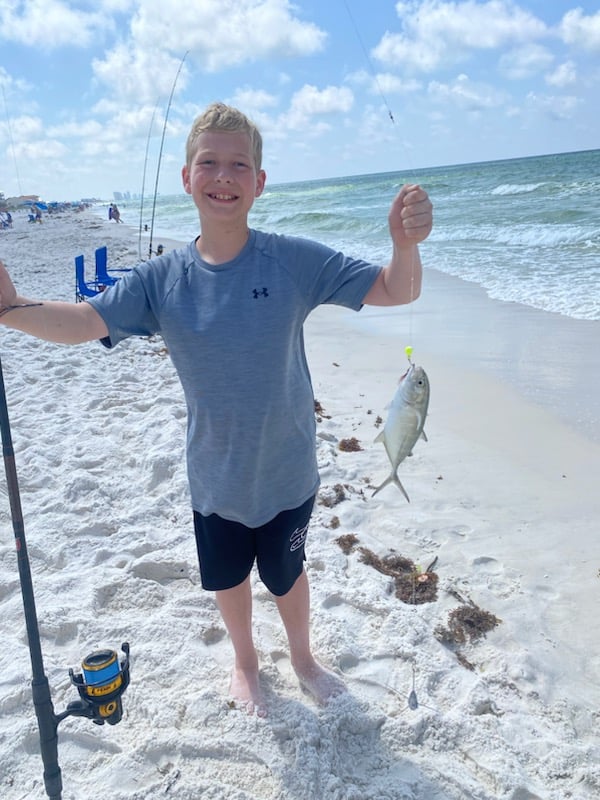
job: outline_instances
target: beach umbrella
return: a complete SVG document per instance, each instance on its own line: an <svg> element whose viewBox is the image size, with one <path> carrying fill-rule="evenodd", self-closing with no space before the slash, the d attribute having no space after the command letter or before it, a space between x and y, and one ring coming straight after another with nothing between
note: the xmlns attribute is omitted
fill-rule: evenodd
<svg viewBox="0 0 600 800"><path fill-rule="evenodd" d="M57 729L58 721L55 715L47 677L44 668L30 566L27 548L7 404L1 358L0 360L0 426L4 461L17 556L18 566L32 669L32 690L34 706L37 718L40 738L41 753L44 766L44 781L47 794L51 800L61 800L62 782L61 772L58 762L58 742Z"/></svg>
<svg viewBox="0 0 600 800"><path fill-rule="evenodd" d="M24 206L28 206L30 207L34 205L40 209L43 210L48 210L48 205L40 201L26 200L22 202L23 207Z"/></svg>

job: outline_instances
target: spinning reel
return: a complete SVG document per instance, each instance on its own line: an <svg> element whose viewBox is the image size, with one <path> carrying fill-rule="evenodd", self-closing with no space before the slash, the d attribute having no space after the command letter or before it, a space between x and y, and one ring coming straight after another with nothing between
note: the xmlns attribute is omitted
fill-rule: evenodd
<svg viewBox="0 0 600 800"><path fill-rule="evenodd" d="M70 715L91 718L95 724L102 725L106 722L110 725L114 725L121 721L123 713L121 697L129 685L129 644L126 642L121 645L124 656L120 663L116 651L108 649L95 651L85 657L82 663L82 673L76 675L72 669L68 669L72 684L77 687L80 696L79 700L70 702L64 712L56 717L58 722Z"/></svg>

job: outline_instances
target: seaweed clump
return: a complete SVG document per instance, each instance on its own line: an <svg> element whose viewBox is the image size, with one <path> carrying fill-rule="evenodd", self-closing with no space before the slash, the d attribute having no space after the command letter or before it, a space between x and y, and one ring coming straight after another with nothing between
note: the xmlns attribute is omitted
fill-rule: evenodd
<svg viewBox="0 0 600 800"><path fill-rule="evenodd" d="M459 646L477 641L484 637L502 621L490 612L484 610L471 601L454 609L449 613L447 626L438 626L433 633L439 641L446 645L453 646Z"/></svg>
<svg viewBox="0 0 600 800"><path fill-rule="evenodd" d="M346 452L357 452L362 450L360 443L355 437L350 437L352 438L341 439L338 446L340 450Z"/></svg>
<svg viewBox="0 0 600 800"><path fill-rule="evenodd" d="M343 501L347 499L345 488L342 484L336 484L329 489L325 488L322 489L319 494L319 504L329 508L331 508Z"/></svg>
<svg viewBox="0 0 600 800"><path fill-rule="evenodd" d="M359 540L358 535L351 533L347 534L344 534L338 537L335 541L345 555L349 555L354 549Z"/></svg>
<svg viewBox="0 0 600 800"><path fill-rule="evenodd" d="M393 578L395 586L395 594L398 599L405 603L413 605L434 602L437 598L438 575L433 571L437 558L423 572L411 559L395 554L391 554L381 557L366 547L360 547L360 560L364 563L371 566L380 572Z"/></svg>

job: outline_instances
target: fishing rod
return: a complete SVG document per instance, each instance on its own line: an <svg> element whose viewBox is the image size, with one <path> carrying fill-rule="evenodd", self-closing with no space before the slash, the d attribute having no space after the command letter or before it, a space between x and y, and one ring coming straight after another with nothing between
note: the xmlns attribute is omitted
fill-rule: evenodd
<svg viewBox="0 0 600 800"><path fill-rule="evenodd" d="M189 49L184 55L180 63L172 85L169 99L166 110L164 123L163 127L156 174L152 211L150 232L149 251L148 257L152 258L152 250L154 223L159 179L163 149L168 119L176 85L184 63L189 52Z"/></svg>
<svg viewBox="0 0 600 800"><path fill-rule="evenodd" d="M155 117L158 107L158 101L153 111L147 138L143 173L141 193L140 214L139 220L138 243L138 255L141 262L142 258L141 244L142 234L143 217L144 203L144 198L146 175L148 161L148 157L151 135Z"/></svg>
<svg viewBox="0 0 600 800"><path fill-rule="evenodd" d="M49 800L62 800L62 775L58 760L58 724L68 716L82 716L92 719L96 724L103 725L106 721L113 726L122 719L122 705L121 696L129 684L129 644L125 642L122 646L124 657L120 664L116 652L108 649L95 651L82 660L82 674L75 674L73 670L69 670L71 682L78 690L80 699L69 703L65 711L55 714L48 679L45 673L30 565L26 540L2 366L0 357L0 427L3 455L15 542L32 672L32 696L39 729L40 748L44 769L44 784Z"/></svg>

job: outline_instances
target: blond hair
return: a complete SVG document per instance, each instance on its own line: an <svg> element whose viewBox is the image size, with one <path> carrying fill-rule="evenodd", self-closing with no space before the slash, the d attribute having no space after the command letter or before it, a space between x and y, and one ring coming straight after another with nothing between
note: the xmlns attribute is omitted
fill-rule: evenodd
<svg viewBox="0 0 600 800"><path fill-rule="evenodd" d="M262 137L256 125L238 109L219 102L215 102L209 105L193 122L186 144L186 163L189 168L196 151L198 136L207 131L242 132L249 135L255 164L257 171L261 169L262 161Z"/></svg>

